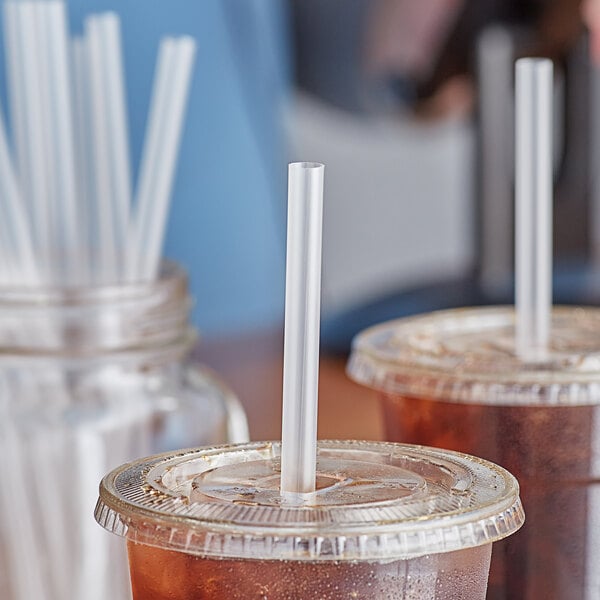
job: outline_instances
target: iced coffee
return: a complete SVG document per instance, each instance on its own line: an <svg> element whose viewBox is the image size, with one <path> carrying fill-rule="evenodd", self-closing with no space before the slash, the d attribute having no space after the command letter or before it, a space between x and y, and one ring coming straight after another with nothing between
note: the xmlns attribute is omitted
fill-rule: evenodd
<svg viewBox="0 0 600 600"><path fill-rule="evenodd" d="M514 536L497 545L492 562L489 598L523 600L583 600L600 597L600 516L600 488L597 484L600 466L600 309L555 308L553 312L551 342L548 354L537 362L525 363L516 356L514 345L514 311L510 308L484 308L447 311L382 324L360 334L355 342L348 370L351 377L380 391L388 440L442 447L477 455L502 465L518 478L527 519L526 525Z"/></svg>
<svg viewBox="0 0 600 600"><path fill-rule="evenodd" d="M116 469L103 480L95 517L102 526L127 538L134 600L332 600L357 598L366 600L485 599L492 543L514 533L524 521L516 480L507 471L483 460L448 451L401 444L358 442L320 442L318 446L316 492L309 494L281 494L280 489L280 443L260 443L200 449L153 457Z"/></svg>

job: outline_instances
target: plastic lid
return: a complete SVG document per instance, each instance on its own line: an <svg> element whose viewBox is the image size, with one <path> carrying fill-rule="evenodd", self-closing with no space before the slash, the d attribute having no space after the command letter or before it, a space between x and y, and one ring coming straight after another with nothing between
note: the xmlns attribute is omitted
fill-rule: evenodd
<svg viewBox="0 0 600 600"><path fill-rule="evenodd" d="M552 317L551 346L547 357L543 362L525 363L516 356L514 344L514 311L512 307L462 309L436 312L421 316L392 321L368 329L356 336L347 370L350 377L356 381L387 393L457 402L502 405L587 405L600 403L600 308L554 307Z"/></svg>
<svg viewBox="0 0 600 600"><path fill-rule="evenodd" d="M511 474L494 464L466 455L437 449L390 443L319 441L317 491L301 502L296 498L283 498L279 492L280 443L257 443L189 450L178 454L160 455L123 466L103 478L95 517L103 527L136 542L203 556L272 560L374 560L410 558L426 554L447 552L487 544L512 534L523 524L524 517L518 494L518 483Z"/></svg>

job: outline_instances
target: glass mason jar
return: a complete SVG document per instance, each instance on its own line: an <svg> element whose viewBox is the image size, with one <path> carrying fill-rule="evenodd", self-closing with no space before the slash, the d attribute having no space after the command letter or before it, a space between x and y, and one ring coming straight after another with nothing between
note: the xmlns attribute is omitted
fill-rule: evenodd
<svg viewBox="0 0 600 600"><path fill-rule="evenodd" d="M0 289L0 451L3 463L0 491L0 597L4 600L123 600L130 597L128 579L120 545L98 528L92 517L99 479L114 466L150 453L200 445L245 441L248 436L245 414L233 393L209 370L193 363L190 357L197 337L188 319L191 304L186 277L180 267L167 263L158 282L68 290L38 289Z"/></svg>

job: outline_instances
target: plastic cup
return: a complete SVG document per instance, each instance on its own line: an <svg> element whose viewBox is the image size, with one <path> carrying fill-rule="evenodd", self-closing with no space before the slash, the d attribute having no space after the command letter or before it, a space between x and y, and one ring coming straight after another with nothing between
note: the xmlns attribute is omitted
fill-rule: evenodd
<svg viewBox="0 0 600 600"><path fill-rule="evenodd" d="M492 560L489 598L528 600L585 600L600 597L600 487L597 483L600 470L600 310L592 308L557 308L553 310L550 349L545 360L528 364L516 357L514 345L514 309L493 307L445 311L386 323L367 330L356 337L347 371L353 379L380 390L388 439L437 446L474 454L504 466L518 478L528 522L519 533L498 545Z"/></svg>
<svg viewBox="0 0 600 600"><path fill-rule="evenodd" d="M293 600L372 599L383 600L485 598L492 543L515 532L524 521L516 479L505 470L480 459L444 450L389 443L331 441L318 444L317 491L307 495L280 495L280 443L260 443L189 450L145 459L116 469L103 479L95 517L103 527L127 538L134 600Z"/></svg>

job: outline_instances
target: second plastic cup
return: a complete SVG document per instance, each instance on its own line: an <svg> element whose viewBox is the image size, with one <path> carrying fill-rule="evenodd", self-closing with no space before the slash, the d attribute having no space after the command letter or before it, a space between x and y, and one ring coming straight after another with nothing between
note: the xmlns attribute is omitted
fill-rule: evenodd
<svg viewBox="0 0 600 600"><path fill-rule="evenodd" d="M448 448L481 456L510 470L518 478L528 522L518 534L500 544L493 556L489 598L524 600L586 600L600 597L600 487L597 483L600 472L600 309L554 308L550 352L544 361L525 364L514 352L514 311L507 307L451 310L390 322L369 329L356 338L348 370L352 378L381 391L388 439Z"/></svg>
<svg viewBox="0 0 600 600"><path fill-rule="evenodd" d="M357 442L319 442L316 492L305 497L280 495L280 444L262 443L199 449L149 458L114 470L102 482L96 517L101 526L127 538L134 600L224 600L335 600L343 598L405 600L465 598L476 600L485 598L492 543L513 533L524 523L517 482L508 472L486 461L454 452L397 444Z"/></svg>

